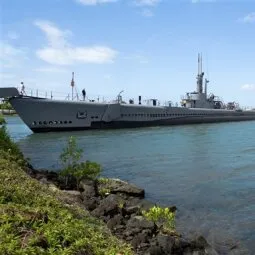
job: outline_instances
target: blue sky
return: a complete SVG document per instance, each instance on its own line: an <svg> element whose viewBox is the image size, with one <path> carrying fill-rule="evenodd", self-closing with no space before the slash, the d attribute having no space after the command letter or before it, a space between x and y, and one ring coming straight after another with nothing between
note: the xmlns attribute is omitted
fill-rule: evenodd
<svg viewBox="0 0 255 255"><path fill-rule="evenodd" d="M96 97L115 98L119 91L124 90L124 99L132 98L137 99L139 94L144 98L157 98L164 101L180 102L180 97L189 91L194 91L196 87L197 61L197 56L200 51L203 55L205 75L210 78L209 91L221 97L225 102L232 101L237 101L243 106L255 106L255 1L187 0L45 0L41 1L29 0L0 0L1 31L0 44L0 86L18 86L22 80L28 89L52 92L56 96L66 96L71 90L70 84L71 72L75 71L75 80L78 91L85 88L90 98Z"/></svg>

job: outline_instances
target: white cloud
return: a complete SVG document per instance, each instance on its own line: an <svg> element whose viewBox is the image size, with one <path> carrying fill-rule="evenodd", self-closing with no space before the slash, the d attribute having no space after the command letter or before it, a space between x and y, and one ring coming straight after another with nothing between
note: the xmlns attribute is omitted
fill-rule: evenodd
<svg viewBox="0 0 255 255"><path fill-rule="evenodd" d="M160 3L162 1L160 0L135 0L135 4L139 6L154 6Z"/></svg>
<svg viewBox="0 0 255 255"><path fill-rule="evenodd" d="M3 68L9 68L18 67L20 64L20 62L26 59L26 51L22 49L14 47L13 46L9 44L4 42L0 42L0 60L1 64L0 67Z"/></svg>
<svg viewBox="0 0 255 255"><path fill-rule="evenodd" d="M245 84L241 86L242 91L243 90L247 90L251 91L255 90L255 84Z"/></svg>
<svg viewBox="0 0 255 255"><path fill-rule="evenodd" d="M91 5L89 6L100 4L111 3L118 2L118 0L76 0L77 2L82 4L85 5Z"/></svg>
<svg viewBox="0 0 255 255"><path fill-rule="evenodd" d="M238 21L245 23L254 23L255 21L255 12L251 12L253 13L250 13L244 17L239 19Z"/></svg>
<svg viewBox="0 0 255 255"><path fill-rule="evenodd" d="M112 63L118 54L117 51L105 46L97 45L81 47L73 46L67 41L68 37L73 33L67 30L63 31L56 27L53 23L46 21L37 21L35 24L44 32L48 41L48 45L41 49L37 50L36 55L41 59L51 64L58 65L71 65L77 63L94 63L98 64L107 63Z"/></svg>
<svg viewBox="0 0 255 255"><path fill-rule="evenodd" d="M142 12L142 16L146 17L150 17L154 16L154 14L151 10L147 9L144 9Z"/></svg>
<svg viewBox="0 0 255 255"><path fill-rule="evenodd" d="M99 64L106 63L111 63L113 62L116 55L115 51L109 48L101 46L93 46L91 47L87 47L65 48L61 49L51 48L45 48L37 51L37 56L46 62L57 65L70 65L74 64L78 62L85 63L95 63Z"/></svg>
<svg viewBox="0 0 255 255"><path fill-rule="evenodd" d="M49 46L54 47L63 47L68 46L67 40L72 34L73 33L69 30L61 30L58 28L52 23L48 21L41 20L37 20L36 22L35 20L35 25L41 29L45 34L48 41Z"/></svg>

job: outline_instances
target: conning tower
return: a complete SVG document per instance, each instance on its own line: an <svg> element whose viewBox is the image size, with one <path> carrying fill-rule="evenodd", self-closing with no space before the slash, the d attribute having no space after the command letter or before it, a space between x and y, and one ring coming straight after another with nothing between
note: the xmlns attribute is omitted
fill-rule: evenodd
<svg viewBox="0 0 255 255"><path fill-rule="evenodd" d="M181 103L182 107L189 108L202 108L215 109L215 108L219 109L223 107L223 103L218 100L215 100L215 95L211 95L208 99L207 94L207 86L209 82L209 80L205 79L205 87L203 87L204 77L204 73L202 69L202 63L203 65L202 58L202 54L198 54L198 73L196 78L197 80L197 87L196 91L192 92L186 93L186 96L182 99Z"/></svg>

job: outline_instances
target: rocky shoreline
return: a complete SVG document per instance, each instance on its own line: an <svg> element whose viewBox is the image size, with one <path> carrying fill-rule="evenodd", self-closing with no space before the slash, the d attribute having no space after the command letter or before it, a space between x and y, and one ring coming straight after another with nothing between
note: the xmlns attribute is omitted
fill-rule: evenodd
<svg viewBox="0 0 255 255"><path fill-rule="evenodd" d="M203 236L195 236L189 240L183 237L175 231L168 233L164 232L162 225L149 220L144 217L142 213L156 205L145 199L145 191L138 187L118 179L112 179L102 178L95 180L90 180L84 179L80 182L78 191L75 183L67 186L56 172L44 170L36 170L30 167L28 173L32 177L36 179L41 183L47 185L52 190L61 190L63 196L62 198L65 203L71 205L75 204L89 212L93 216L103 221L110 230L113 235L126 242L131 244L135 254L155 255L178 254L192 254L196 255L209 254L215 255L218 254L208 243ZM174 205L168 208L170 212L175 212L177 209Z"/></svg>

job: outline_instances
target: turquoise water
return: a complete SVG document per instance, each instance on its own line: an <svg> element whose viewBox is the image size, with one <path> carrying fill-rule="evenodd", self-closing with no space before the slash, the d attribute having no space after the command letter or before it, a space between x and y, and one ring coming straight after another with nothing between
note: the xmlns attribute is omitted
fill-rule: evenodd
<svg viewBox="0 0 255 255"><path fill-rule="evenodd" d="M11 135L18 143L25 154L36 168L59 169L60 165L58 158L69 136L73 134L77 139L78 145L84 149L84 158L99 162L103 167L103 175L120 178L134 183L144 188L148 199L166 205L176 205L178 209L177 218L177 228L186 235L197 233L203 234L212 245L222 254L255 254L255 121L228 123L146 128L126 130L65 132L40 134L33 134L18 117L7 117L8 129ZM236 247L230 251L230 247Z"/></svg>

